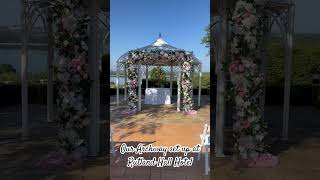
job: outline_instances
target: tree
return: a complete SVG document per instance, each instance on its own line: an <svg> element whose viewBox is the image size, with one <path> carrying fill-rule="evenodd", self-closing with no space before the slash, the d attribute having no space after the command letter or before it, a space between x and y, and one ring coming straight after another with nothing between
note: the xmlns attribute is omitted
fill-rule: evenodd
<svg viewBox="0 0 320 180"><path fill-rule="evenodd" d="M208 48L210 48L210 25L209 25L205 28L206 34L201 40L201 44L203 44Z"/></svg>
<svg viewBox="0 0 320 180"><path fill-rule="evenodd" d="M15 70L11 64L0 64L0 74L5 73L16 73L16 68Z"/></svg>
<svg viewBox="0 0 320 180"><path fill-rule="evenodd" d="M4 73L0 73L0 82L8 81L15 82L18 80L17 74L12 72L8 72Z"/></svg>
<svg viewBox="0 0 320 180"><path fill-rule="evenodd" d="M18 78L17 77L16 71L11 64L0 64L0 80L1 82L6 81L14 81L16 82Z"/></svg>
<svg viewBox="0 0 320 180"><path fill-rule="evenodd" d="M161 86L162 84L163 86L166 81L166 74L164 70L160 67L157 67L153 68L150 72L150 80L155 82L159 82L157 83Z"/></svg>
<svg viewBox="0 0 320 180"><path fill-rule="evenodd" d="M210 84L210 73L205 72L202 74L201 81L201 88L203 89L207 89ZM196 89L199 87L199 77L198 75L194 75L193 80L193 88Z"/></svg>

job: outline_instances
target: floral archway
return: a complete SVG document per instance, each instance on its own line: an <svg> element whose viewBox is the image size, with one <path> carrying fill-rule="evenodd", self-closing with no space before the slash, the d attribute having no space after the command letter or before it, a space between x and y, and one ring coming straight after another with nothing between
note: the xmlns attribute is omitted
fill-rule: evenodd
<svg viewBox="0 0 320 180"><path fill-rule="evenodd" d="M236 158L250 167L274 167L278 162L278 157L274 156L269 153L267 140L267 126L263 118L264 109L266 61L265 44L271 30L272 25L275 21L279 26L283 36L285 51L285 65L286 67L284 95L284 118L283 135L287 140L288 134L288 119L289 107L290 85L290 79L292 56L292 42L294 18L294 5L291 1L279 3L271 0L236 0L232 7L231 22L231 30L230 53L231 61L227 62L221 59L226 58L227 53L226 48L228 44L226 43L228 30L228 19L227 5L223 2L221 7L225 8L221 13L223 18L222 23L223 27L226 32L220 40L220 43L224 43L227 45L222 44L219 50L219 63L224 65L221 71L218 71L218 77L225 76L224 73L230 77L230 88L228 87L229 94L234 104L233 124L234 150ZM220 157L223 152L223 129L223 115L224 107L220 108L217 121L217 128L216 151ZM218 89L224 86L221 80L218 83ZM217 102L217 106L223 106L223 104Z"/></svg>
<svg viewBox="0 0 320 180"><path fill-rule="evenodd" d="M171 73L170 77L172 78L172 67L178 67L177 80L178 89L177 100L177 110L180 111L180 103L181 103L183 111L190 114L195 113L194 109L193 96L193 77L195 69L197 68L199 73L199 81L201 81L201 62L190 52L180 49L174 47L170 45L163 40L161 36L151 45L138 49L132 50L121 56L117 62L117 72L119 72L120 68L124 68L125 72L125 76L128 77L128 82L125 82L125 92L128 85L128 97L127 99L131 112L141 111L141 66L145 65L148 70L148 66L171 66ZM199 96L198 105L200 105L200 101L201 91L200 87L201 83L199 83ZM172 82L170 82L171 92L172 95ZM119 95L117 90L117 99ZM180 102L180 98L182 98L182 102Z"/></svg>
<svg viewBox="0 0 320 180"><path fill-rule="evenodd" d="M88 36L88 25L89 17L86 10L81 2L77 0L70 0L66 1L54 1L51 8L53 16L53 20L55 27L54 37L55 39L55 47L57 50L57 56L55 65L56 81L58 89L57 106L57 122L59 125L59 141L63 149L68 152L72 152L79 148L84 147L85 143L85 128L88 124L88 101L90 100L85 98L89 91L90 86L88 62L88 48L87 44Z"/></svg>
<svg viewBox="0 0 320 180"><path fill-rule="evenodd" d="M266 137L266 125L262 118L262 110L259 102L262 92L264 76L259 67L261 60L261 43L264 34L263 29L264 22L263 21L263 15L259 13L257 6L253 1L243 1L241 0L236 3L232 19L235 30L232 37L231 50L232 60L229 66L230 77L233 89L233 96L235 104L235 111L234 136L236 139L234 150L241 159L254 159L260 154L266 152L265 135Z"/></svg>
<svg viewBox="0 0 320 180"><path fill-rule="evenodd" d="M52 83L53 75L55 79L57 98L56 97L57 108L55 120L58 125L59 130L57 134L59 145L58 149L49 153L44 159L40 160L39 165L46 167L63 168L72 168L79 167L83 161L85 155L96 156L104 150L104 140L98 140L107 136L104 131L100 132L100 126L99 109L99 59L100 61L99 53L104 53L106 48L105 43L96 43L106 40L108 37L108 27L108 22L105 22L104 16L107 20L107 8L103 7L100 0L91 1L83 0L50 0L38 2L38 1L23 1L23 7L29 6L34 9L41 8L41 13L45 13L48 30L48 66L49 70L48 77L48 88L51 83L51 92L53 91ZM52 93L47 93L52 102L48 101L48 110L51 106L53 113L53 102ZM23 50L26 46L26 41L23 41ZM23 55L27 54L22 50ZM26 58L21 58L23 62ZM26 25L22 24L24 29ZM90 114L88 110L90 107Z"/></svg>

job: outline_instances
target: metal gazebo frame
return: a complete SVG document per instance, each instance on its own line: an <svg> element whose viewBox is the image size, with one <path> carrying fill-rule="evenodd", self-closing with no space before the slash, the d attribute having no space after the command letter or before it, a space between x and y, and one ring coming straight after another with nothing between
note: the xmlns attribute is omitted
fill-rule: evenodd
<svg viewBox="0 0 320 180"><path fill-rule="evenodd" d="M172 83L174 74L173 70L176 66L178 70L177 81L178 88L177 95L177 111L180 111L181 101L181 62L177 62L173 63L162 59L153 59L149 61L138 64L138 111L141 111L141 91L142 77L141 66L145 65L146 69L146 88L148 88L148 76L149 66L170 66L170 95L172 98L172 89L173 85ZM202 78L201 65L202 65L199 59L195 57L192 53L181 49L179 49L170 45L165 41L163 39L159 33L159 38L155 42L150 45L138 49L134 51L146 52L158 50L171 51L182 51L187 52L192 54L193 60L193 64L195 71L197 67L199 80L198 103L198 107L200 107L201 101L201 76ZM116 93L117 95L117 107L120 101L119 92L119 73L122 67L126 73L126 69L123 65L127 59L129 51L121 56L117 61L116 87L117 89ZM125 102L127 99L127 75L125 72L124 98Z"/></svg>
<svg viewBox="0 0 320 180"><path fill-rule="evenodd" d="M214 2L213 7L214 15L211 19L211 25L210 29L211 33L211 41L214 45L214 54L211 54L216 61L216 68L215 72L217 76L217 90L216 113L215 149L215 153L217 157L224 157L224 152L223 148L224 142L224 124L226 116L225 90L226 84L225 73L222 69L222 65L229 57L229 53L228 49L229 45L229 21L231 14L232 3L236 0L218 0ZM295 5L292 0L267 0L265 4L266 13L268 17L267 25L265 30L265 34L263 48L264 57L262 60L261 69L266 75L267 69L266 44L270 38L270 32L273 25L275 23L279 26L282 36L282 42L285 52L285 72L284 93L283 116L282 140L288 140L289 107L290 105L290 95L293 52L294 19L295 11ZM265 102L265 88L261 100L261 108L264 108ZM219 25L217 32L215 33L215 25Z"/></svg>
<svg viewBox="0 0 320 180"><path fill-rule="evenodd" d="M22 99L21 102L22 116L21 114L22 122L22 139L26 139L29 135L28 90L28 80L27 75L28 71L27 67L28 63L28 42L31 31L38 19L41 18L44 28L48 35L48 46L47 67L48 71L47 92L47 121L53 121L53 93L54 73L53 69L54 51L54 42L52 20L51 15L48 9L50 5L54 0L20 0L21 4L21 95ZM88 41L88 47L89 54L88 58L91 82L90 93L90 107L91 113L90 113L89 140L89 155L95 156L99 153L100 143L100 124L101 124L99 115L100 113L100 103L99 70L99 52L108 52L108 47L107 39L109 39L109 10L105 0L95 0L87 3L89 16L91 17L89 23L90 29L90 33ZM102 29L106 32L101 34ZM104 41L104 43L99 43L99 41Z"/></svg>

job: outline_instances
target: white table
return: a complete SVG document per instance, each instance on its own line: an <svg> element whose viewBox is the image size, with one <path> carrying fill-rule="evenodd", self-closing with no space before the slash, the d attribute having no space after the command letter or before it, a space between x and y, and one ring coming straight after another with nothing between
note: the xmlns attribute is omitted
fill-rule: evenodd
<svg viewBox="0 0 320 180"><path fill-rule="evenodd" d="M150 104L154 105L161 104L171 104L170 89L168 88L146 88L145 93L144 105L145 104Z"/></svg>

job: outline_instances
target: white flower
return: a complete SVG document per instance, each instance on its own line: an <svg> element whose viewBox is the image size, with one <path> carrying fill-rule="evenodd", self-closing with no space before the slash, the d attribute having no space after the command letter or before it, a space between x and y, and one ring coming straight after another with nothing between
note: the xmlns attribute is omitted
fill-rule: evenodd
<svg viewBox="0 0 320 180"><path fill-rule="evenodd" d="M66 47L67 47L69 43L68 40L64 40L63 42L63 46Z"/></svg>
<svg viewBox="0 0 320 180"><path fill-rule="evenodd" d="M260 129L260 125L258 124L257 123L254 127L254 131L259 131Z"/></svg>
<svg viewBox="0 0 320 180"><path fill-rule="evenodd" d="M251 102L249 101L245 101L243 105L246 109L248 107L251 105Z"/></svg>
<svg viewBox="0 0 320 180"><path fill-rule="evenodd" d="M258 117L256 116L252 116L248 118L248 120L251 124L251 122L256 122L258 119Z"/></svg>
<svg viewBox="0 0 320 180"><path fill-rule="evenodd" d="M70 81L70 74L66 72L64 73L57 73L57 76L58 80L64 83L66 83L69 79Z"/></svg>
<svg viewBox="0 0 320 180"><path fill-rule="evenodd" d="M244 102L243 98L241 96L237 95L235 97L235 102L237 106L242 106Z"/></svg>
<svg viewBox="0 0 320 180"><path fill-rule="evenodd" d="M255 137L256 140L261 141L263 140L264 136L263 134L257 134Z"/></svg>
<svg viewBox="0 0 320 180"><path fill-rule="evenodd" d="M251 49L255 49L257 44L257 40L255 36L252 36L252 34L248 33L246 34L245 34L244 38L247 43L249 44L249 48Z"/></svg>
<svg viewBox="0 0 320 180"><path fill-rule="evenodd" d="M238 111L237 110L236 115L240 117L244 117L244 111Z"/></svg>
<svg viewBox="0 0 320 180"><path fill-rule="evenodd" d="M251 16L245 18L242 20L242 24L248 29L250 29L252 27L256 26L258 20L256 16L252 15L249 15Z"/></svg>
<svg viewBox="0 0 320 180"><path fill-rule="evenodd" d="M250 68L252 65L252 61L246 58L242 58L242 64L243 64L245 68Z"/></svg>
<svg viewBox="0 0 320 180"><path fill-rule="evenodd" d="M81 41L81 45L84 50L88 50L88 48L87 44L83 41Z"/></svg>
<svg viewBox="0 0 320 180"><path fill-rule="evenodd" d="M235 74L231 76L231 82L234 84L238 84L238 82L241 82L243 78L244 77L238 74Z"/></svg>

